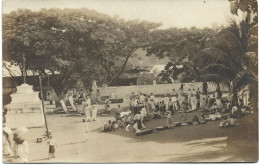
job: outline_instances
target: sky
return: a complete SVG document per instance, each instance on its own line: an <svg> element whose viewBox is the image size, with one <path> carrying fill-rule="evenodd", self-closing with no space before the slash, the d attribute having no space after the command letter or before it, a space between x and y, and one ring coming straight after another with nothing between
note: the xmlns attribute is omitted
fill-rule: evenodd
<svg viewBox="0 0 260 165"><path fill-rule="evenodd" d="M98 12L110 15L111 16L117 16L126 20L138 19L143 20L154 22L159 22L163 24L161 28L178 27L184 27L189 28L194 26L198 28L202 28L207 27L211 28L212 25L225 26L230 18L234 18L237 20L241 19L242 15L240 12L239 16L241 17L236 17L230 13L230 8L228 0L3 0L2 13L8 13L19 8L26 8L37 11L42 8L86 8L98 11Z"/></svg>

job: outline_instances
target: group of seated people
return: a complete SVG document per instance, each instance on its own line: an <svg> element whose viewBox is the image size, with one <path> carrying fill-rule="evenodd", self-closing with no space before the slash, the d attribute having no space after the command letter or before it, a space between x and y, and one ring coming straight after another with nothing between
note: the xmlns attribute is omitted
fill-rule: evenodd
<svg viewBox="0 0 260 165"><path fill-rule="evenodd" d="M109 120L107 123L105 123L102 129L103 133L104 132L115 130L118 128L126 128L127 131L129 131L128 129L131 124L132 124L135 132L137 132L143 129L145 129L144 123L146 119L147 114L145 110L146 109L141 109L144 111L138 111L137 114L133 115L129 109L125 111L120 111L120 106L118 106L118 107L116 110L115 117L114 115L115 119L114 121Z"/></svg>
<svg viewBox="0 0 260 165"><path fill-rule="evenodd" d="M158 102L154 95L151 93L150 97L140 92L140 96L133 95L130 108L126 111L123 111L119 104L116 110L115 121L110 121L104 125L103 131L114 130L118 128L124 128L128 131L129 126L132 124L135 131L139 131L146 128L144 124L149 118L156 119L166 117L168 125L170 125L168 121L172 120L169 116L173 115L175 110L181 110L180 112L188 113L188 112L193 110L186 96L183 95L182 103L176 105L171 103L172 98L169 99L165 94L162 100ZM210 98L209 96L203 97L204 101L200 101L197 105L203 112L201 117L194 115L192 121L191 121L193 125L203 124L209 120L213 121L221 119L223 114L221 113L229 113L229 119L224 118L222 125L234 125L233 120L247 113L246 108L242 108L237 105L233 105L229 100L226 104L217 94L217 97ZM110 113L109 101L107 101L105 107L105 111L102 113ZM207 111L210 113L205 117ZM228 122L230 124L224 124Z"/></svg>
<svg viewBox="0 0 260 165"><path fill-rule="evenodd" d="M220 124L220 127L224 128L229 127L235 126L239 125L237 118L233 118L229 116L226 118L226 116Z"/></svg>
<svg viewBox="0 0 260 165"><path fill-rule="evenodd" d="M110 114L111 110L110 103L111 105L111 101L108 99L106 99L105 102L105 108L104 106L105 109L103 111L99 112L99 115L106 115Z"/></svg>

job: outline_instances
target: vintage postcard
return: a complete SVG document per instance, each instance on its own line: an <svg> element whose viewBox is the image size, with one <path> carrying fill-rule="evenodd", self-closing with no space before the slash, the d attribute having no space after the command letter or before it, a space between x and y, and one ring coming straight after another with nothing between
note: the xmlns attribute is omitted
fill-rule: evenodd
<svg viewBox="0 0 260 165"><path fill-rule="evenodd" d="M2 0L2 31L3 131L2 154L4 163L106 163L203 162L258 162L258 5L256 0L130 0Z"/></svg>

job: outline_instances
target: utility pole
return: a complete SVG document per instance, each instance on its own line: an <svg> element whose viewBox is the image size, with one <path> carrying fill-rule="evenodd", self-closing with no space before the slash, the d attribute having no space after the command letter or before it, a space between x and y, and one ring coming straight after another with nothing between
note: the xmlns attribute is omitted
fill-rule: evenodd
<svg viewBox="0 0 260 165"><path fill-rule="evenodd" d="M41 94L41 98L43 111L45 123L45 125L47 133L47 137L49 138L49 134L47 122L46 118L45 109L44 101L43 96L42 84L41 81L43 77L44 79L44 76L39 76L40 90Z"/></svg>

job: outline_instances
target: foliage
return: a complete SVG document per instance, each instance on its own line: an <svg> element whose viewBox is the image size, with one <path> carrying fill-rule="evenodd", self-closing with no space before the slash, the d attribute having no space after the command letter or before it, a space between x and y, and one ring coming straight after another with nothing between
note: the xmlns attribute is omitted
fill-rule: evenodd
<svg viewBox="0 0 260 165"><path fill-rule="evenodd" d="M197 53L202 48L203 48L206 43L210 38L214 36L215 33L216 32L210 29L201 29L193 28L189 29L183 28L168 28L170 29L162 30L154 30L151 34L151 43L149 47L147 47L148 56L149 55L154 54L160 58L162 58L166 56L173 58L178 58L191 57Z"/></svg>

